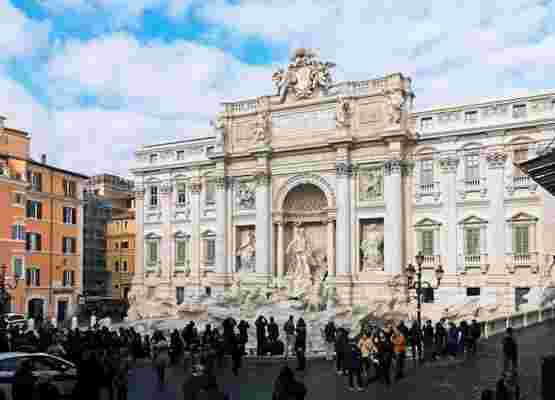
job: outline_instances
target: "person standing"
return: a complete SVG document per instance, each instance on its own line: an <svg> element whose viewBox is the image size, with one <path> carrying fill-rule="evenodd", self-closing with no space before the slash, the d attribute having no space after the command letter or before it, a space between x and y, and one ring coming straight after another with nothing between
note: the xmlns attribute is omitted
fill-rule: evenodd
<svg viewBox="0 0 555 400"><path fill-rule="evenodd" d="M336 328L334 323L331 319L326 325L324 329L324 335L326 347L326 359L329 361L333 360L334 346L335 346Z"/></svg>
<svg viewBox="0 0 555 400"><path fill-rule="evenodd" d="M246 345L248 341L248 330L251 326L245 320L241 320L238 325L239 337L239 343L241 346L243 350L244 353L245 351Z"/></svg>
<svg viewBox="0 0 555 400"><path fill-rule="evenodd" d="M306 349L306 343L307 335L306 324L303 318L299 318L297 322L296 333L295 349L297 357L298 367L297 365L297 370L304 371L306 367L306 359L305 355Z"/></svg>
<svg viewBox="0 0 555 400"><path fill-rule="evenodd" d="M398 380L404 378L404 365L406 349L406 339L399 330L395 327L392 339L393 349L396 360L396 370L395 379Z"/></svg>
<svg viewBox="0 0 555 400"><path fill-rule="evenodd" d="M244 350L243 346L239 337L234 335L234 336L230 338L231 351L232 365L232 372L234 376L238 376L239 370L241 366L242 362L242 358L244 354Z"/></svg>
<svg viewBox="0 0 555 400"><path fill-rule="evenodd" d="M413 358L414 361L418 360L419 362L422 358L422 349L421 345L422 341L422 335L419 328L418 322L413 322L410 329L410 342Z"/></svg>
<svg viewBox="0 0 555 400"><path fill-rule="evenodd" d="M423 330L423 335L424 357L424 362L428 362L432 361L434 348L434 332L431 320L427 320L425 326Z"/></svg>
<svg viewBox="0 0 555 400"><path fill-rule="evenodd" d="M266 340L266 331L267 321L264 316L259 316L255 322L257 339L257 354L259 357L265 354Z"/></svg>
<svg viewBox="0 0 555 400"><path fill-rule="evenodd" d="M474 319L473 319L470 326L470 335L471 339L469 352L470 351L474 356L477 352L477 348L478 340L480 339L481 335L481 327L479 323Z"/></svg>
<svg viewBox="0 0 555 400"><path fill-rule="evenodd" d="M435 330L435 336L434 340L435 348L434 355L436 358L445 356L446 350L446 345L447 333L445 328L443 324L443 320L436 323Z"/></svg>
<svg viewBox="0 0 555 400"><path fill-rule="evenodd" d="M355 340L354 340L349 343L345 356L345 359L348 371L348 390L353 391L363 391L363 388L361 372L361 352ZM356 385L355 382L355 377L356 379Z"/></svg>
<svg viewBox="0 0 555 400"><path fill-rule="evenodd" d="M364 382L365 380L364 386L367 388L370 374L370 356L372 345L371 339L365 330L359 340L358 345L361 355L361 376L364 375Z"/></svg>
<svg viewBox="0 0 555 400"><path fill-rule="evenodd" d="M166 370L169 364L169 345L165 338L161 337L158 341L154 343L153 348L154 355L153 359L158 378L160 389L164 388L165 384L165 376Z"/></svg>
<svg viewBox="0 0 555 400"><path fill-rule="evenodd" d="M285 359L289 359L288 358L292 349L294 349L295 341L295 326L294 322L293 317L294 316L290 315L288 320L284 325L283 329L286 335L286 339L284 357Z"/></svg>
<svg viewBox="0 0 555 400"><path fill-rule="evenodd" d="M518 346L515 339L513 335L513 330L511 326L506 329L506 335L502 341L503 370L504 371L515 371L518 366Z"/></svg>

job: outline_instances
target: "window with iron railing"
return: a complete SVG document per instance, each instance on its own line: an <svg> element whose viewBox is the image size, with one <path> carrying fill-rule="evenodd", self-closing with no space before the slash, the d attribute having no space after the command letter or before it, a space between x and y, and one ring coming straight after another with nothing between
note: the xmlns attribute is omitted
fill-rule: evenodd
<svg viewBox="0 0 555 400"><path fill-rule="evenodd" d="M528 149L526 148L522 148L514 151L513 156L513 160L515 164L519 164L526 161L528 158ZM514 175L515 177L519 177L526 176L519 168L515 166L514 169Z"/></svg>
<svg viewBox="0 0 555 400"><path fill-rule="evenodd" d="M529 225L515 225L513 228L513 247L515 255L525 255L529 254Z"/></svg>
<svg viewBox="0 0 555 400"><path fill-rule="evenodd" d="M479 186L480 182L480 158L479 154L470 154L465 157L465 182L467 186Z"/></svg>

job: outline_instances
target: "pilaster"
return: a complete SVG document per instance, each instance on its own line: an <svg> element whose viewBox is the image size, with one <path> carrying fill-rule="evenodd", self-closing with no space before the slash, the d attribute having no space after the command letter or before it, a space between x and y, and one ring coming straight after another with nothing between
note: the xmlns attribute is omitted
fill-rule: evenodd
<svg viewBox="0 0 555 400"><path fill-rule="evenodd" d="M453 156L442 159L440 163L443 174L443 178L445 181L443 187L447 190L444 194L445 201L444 204L444 212L447 232L446 243L447 256L445 261L443 267L448 274L454 274L457 272L458 254L458 237L457 232L458 228L457 213L457 173L459 162L458 158Z"/></svg>
<svg viewBox="0 0 555 400"><path fill-rule="evenodd" d="M284 256L284 225L282 221L278 221L276 225L277 225L277 277L281 279L284 275L284 261L285 263Z"/></svg>
<svg viewBox="0 0 555 400"><path fill-rule="evenodd" d="M271 205L270 201L271 189L271 178L265 170L256 174L256 226L255 230L256 250L256 263L255 270L257 274L265 275L269 278L271 271L271 251L270 242L272 225L271 220Z"/></svg>
<svg viewBox="0 0 555 400"><path fill-rule="evenodd" d="M166 183L160 186L160 196L162 215L162 234L160 254L161 264L160 282L157 290L159 295L163 298L173 297L170 291L169 282L174 262L174 258L172 252L173 244L172 225L171 225L173 209L172 208L172 200L171 196L172 192L172 186L170 183Z"/></svg>
<svg viewBox="0 0 555 400"><path fill-rule="evenodd" d="M403 252L403 240L402 231L403 227L402 212L401 162L399 159L392 159L385 162L384 186L386 209L386 214L384 224L384 267L385 271L392 274L396 274L401 272Z"/></svg>
<svg viewBox="0 0 555 400"><path fill-rule="evenodd" d="M138 288L144 284L144 252L145 248L144 237L144 202L145 188L137 188L135 192L135 218L136 230L135 261L135 272L133 278L133 287Z"/></svg>
<svg viewBox="0 0 555 400"><path fill-rule="evenodd" d="M193 285L191 295L197 295L200 293L201 281L201 249L200 226L201 204L201 196L202 184L199 176L198 175L198 171L193 171L196 173L191 182L191 214L192 226L191 259L192 263L191 270L191 274Z"/></svg>
<svg viewBox="0 0 555 400"><path fill-rule="evenodd" d="M219 176L215 179L216 193L216 232L215 255L216 270L215 268L214 284L218 292L225 288L228 279L227 272L227 228L226 224L227 218L227 195L228 181L226 176Z"/></svg>
<svg viewBox="0 0 555 400"><path fill-rule="evenodd" d="M491 220L488 227L489 237L487 241L488 249L488 260L494 273L505 273L506 228L504 203L505 193L504 181L505 179L505 172L504 170L507 158L507 154L501 151L496 151L486 155L486 160L488 164L488 182L490 197L490 209L489 213Z"/></svg>

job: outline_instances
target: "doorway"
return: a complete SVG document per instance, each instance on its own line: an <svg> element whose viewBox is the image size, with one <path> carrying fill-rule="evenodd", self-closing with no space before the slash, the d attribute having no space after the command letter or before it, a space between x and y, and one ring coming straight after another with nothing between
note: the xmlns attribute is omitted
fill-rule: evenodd
<svg viewBox="0 0 555 400"><path fill-rule="evenodd" d="M65 300L59 300L57 304L57 318L58 322L62 322L65 321L67 312L68 302Z"/></svg>
<svg viewBox="0 0 555 400"><path fill-rule="evenodd" d="M29 318L33 318L35 320L42 320L44 313L43 315L44 305L44 300L40 299L31 299L28 303L28 310Z"/></svg>

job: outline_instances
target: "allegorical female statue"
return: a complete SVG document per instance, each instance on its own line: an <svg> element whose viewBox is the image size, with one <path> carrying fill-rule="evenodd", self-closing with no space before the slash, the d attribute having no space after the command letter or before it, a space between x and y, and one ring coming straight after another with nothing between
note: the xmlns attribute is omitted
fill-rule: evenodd
<svg viewBox="0 0 555 400"><path fill-rule="evenodd" d="M238 269L242 272L254 272L255 268L255 236L254 232L250 231L247 234L247 239L239 248L237 254L240 258L240 265Z"/></svg>
<svg viewBox="0 0 555 400"><path fill-rule="evenodd" d="M294 228L294 235L292 241L287 245L286 254L293 254L295 258L295 265L294 270L296 275L303 275L310 276L311 274L309 263L311 256L311 246L309 240L306 235L305 228L300 225L296 225Z"/></svg>

